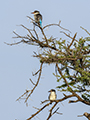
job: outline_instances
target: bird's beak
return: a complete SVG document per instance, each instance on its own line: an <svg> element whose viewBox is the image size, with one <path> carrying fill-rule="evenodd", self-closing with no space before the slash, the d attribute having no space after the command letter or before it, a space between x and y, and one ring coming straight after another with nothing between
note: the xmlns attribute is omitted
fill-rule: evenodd
<svg viewBox="0 0 90 120"><path fill-rule="evenodd" d="M52 90L48 91L48 92L52 92L50 91Z"/></svg>
<svg viewBox="0 0 90 120"><path fill-rule="evenodd" d="M31 14L34 14L34 12L31 12Z"/></svg>

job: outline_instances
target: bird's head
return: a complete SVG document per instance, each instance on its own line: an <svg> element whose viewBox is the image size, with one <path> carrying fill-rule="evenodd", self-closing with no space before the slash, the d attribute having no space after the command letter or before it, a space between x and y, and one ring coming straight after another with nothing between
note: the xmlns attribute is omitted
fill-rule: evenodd
<svg viewBox="0 0 90 120"><path fill-rule="evenodd" d="M34 14L39 14L41 13L37 10L36 10L33 12L30 13L36 15Z"/></svg>
<svg viewBox="0 0 90 120"><path fill-rule="evenodd" d="M47 92L55 92L55 93L57 92L53 89L52 89L49 91Z"/></svg>

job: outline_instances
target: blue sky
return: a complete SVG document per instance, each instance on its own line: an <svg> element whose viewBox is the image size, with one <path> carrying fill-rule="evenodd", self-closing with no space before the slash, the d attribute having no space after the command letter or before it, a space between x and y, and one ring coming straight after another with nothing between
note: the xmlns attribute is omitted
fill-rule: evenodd
<svg viewBox="0 0 90 120"><path fill-rule="evenodd" d="M40 82L38 86L28 101L30 107L26 107L23 100L19 102L16 102L16 99L27 89L31 89L32 87L29 78L32 78L35 82L37 79L37 77L32 77L32 71L35 71L34 72L39 69L39 60L35 58L32 57L33 53L33 51L38 51L38 48L24 44L20 44L12 47L5 44L3 43L5 42L12 43L20 40L14 39L12 38L14 35L12 31L14 30L22 35L26 33L26 31L17 25L23 24L27 26L28 27L30 27L30 22L28 21L26 16L28 15L32 18L31 12L35 10L40 10L42 15L43 15L43 25L45 25L51 23L58 23L59 20L61 20L61 24L64 28L68 28L71 32L72 30L71 36L74 36L75 32L78 32L77 37L77 38L81 37L85 37L88 35L79 27L81 26L85 28L89 31L90 31L90 0L74 0L76 1L68 0L55 0L57 1L47 0L43 1L39 0L8 0L6 1L4 0L0 2L0 16L1 14L0 21L0 54L0 119L3 120L16 120L14 119L20 120L24 120L30 116L30 115L36 111L33 107L34 106L40 108L41 106L39 101L47 99L48 94L48 90L52 88L56 89L54 88L60 83L57 83L55 78L52 73L54 72L54 66L53 64L49 66L48 65L44 65L42 76ZM60 120L58 119L66 120L67 118L70 120L84 120L87 118L83 117L79 118L76 116L85 112L89 112L90 114L90 107L81 103L72 104L68 104L68 100L67 100L63 102L63 106L60 102L59 104L59 108L60 106L59 112L63 113L63 115L55 115L50 119L53 120ZM49 106L35 118L38 120L38 118L45 120L48 116L48 112L51 106ZM56 28L52 28L50 33L47 32L48 36L53 35L58 38L62 36L59 32L59 29L57 32ZM62 98L64 96L58 90L57 93L58 98Z"/></svg>

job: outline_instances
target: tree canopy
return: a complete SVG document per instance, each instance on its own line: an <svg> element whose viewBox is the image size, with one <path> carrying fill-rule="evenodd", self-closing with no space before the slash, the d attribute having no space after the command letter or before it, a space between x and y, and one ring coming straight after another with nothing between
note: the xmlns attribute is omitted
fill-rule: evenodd
<svg viewBox="0 0 90 120"><path fill-rule="evenodd" d="M22 39L18 41L18 42L10 44L6 43L8 45L16 45L21 43L25 43L29 45L33 45L37 47L39 47L40 51L39 52L35 51L33 57L35 57L39 59L40 63L40 67L34 75L33 73L33 76L38 75L38 78L36 83L32 82L34 81L30 79L30 81L34 86L32 90L26 90L24 94L17 99L17 101L19 100L26 95L28 96L26 98L25 101L26 104L29 97L30 97L33 92L34 95L34 91L37 86L38 88L38 84L41 77L43 67L41 67L45 64L49 64L48 65L53 63L55 66L55 73L52 74L56 77L56 82L60 82L60 86L54 86L62 92L64 96L63 98L54 100L54 104L51 108L48 115L47 120L54 114L56 113L61 114L57 112L59 108L59 106L53 113L53 110L58 103L65 100L69 98L76 97L76 100L69 100L69 104L70 103L82 102L83 104L90 105L90 36L89 38L90 34L87 30L82 27L80 28L83 30L87 33L87 37L84 38L82 37L78 39L76 38L77 34L76 32L72 37L70 34L71 32L67 29L62 27L61 25L61 21L60 20L58 24L49 24L41 28L39 24L35 24L35 22L31 17L27 16L32 22L32 24L33 28L29 28L21 24L20 26L24 28L27 32L27 34L23 36L24 35L20 35L14 31L13 32L15 35L14 39L15 38L17 38ZM48 38L45 32L45 29L54 26L58 27L60 30L69 40L60 38L58 39L54 37L53 38L53 34ZM50 105L50 101L48 100L42 101L42 104L47 103L35 113L30 116L27 120L30 120L46 107ZM39 29L41 36L42 34L42 39L39 35L38 32ZM57 28L54 30L56 31ZM67 91L68 93L68 94L66 93Z"/></svg>

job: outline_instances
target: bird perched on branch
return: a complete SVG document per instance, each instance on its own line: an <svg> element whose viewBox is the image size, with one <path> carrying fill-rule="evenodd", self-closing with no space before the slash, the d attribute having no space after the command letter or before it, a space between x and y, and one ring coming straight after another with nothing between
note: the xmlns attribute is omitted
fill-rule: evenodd
<svg viewBox="0 0 90 120"><path fill-rule="evenodd" d="M33 11L35 12L31 12L31 14L34 14L34 18L36 23L38 23L42 28L42 16L38 10Z"/></svg>
<svg viewBox="0 0 90 120"><path fill-rule="evenodd" d="M49 99L51 101L52 101L56 100L57 94L56 96L56 91L53 89L49 90L51 91L47 91L50 92Z"/></svg>

